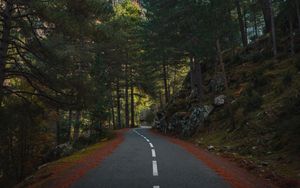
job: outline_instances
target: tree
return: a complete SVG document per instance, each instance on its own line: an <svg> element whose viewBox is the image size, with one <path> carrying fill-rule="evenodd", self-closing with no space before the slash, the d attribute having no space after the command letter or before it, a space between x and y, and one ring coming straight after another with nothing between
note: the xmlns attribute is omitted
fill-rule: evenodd
<svg viewBox="0 0 300 188"><path fill-rule="evenodd" d="M243 18L240 2L240 0L235 0L235 5L237 10L239 23L240 27L240 31L243 45L245 48L248 44L247 29L245 25L245 20Z"/></svg>

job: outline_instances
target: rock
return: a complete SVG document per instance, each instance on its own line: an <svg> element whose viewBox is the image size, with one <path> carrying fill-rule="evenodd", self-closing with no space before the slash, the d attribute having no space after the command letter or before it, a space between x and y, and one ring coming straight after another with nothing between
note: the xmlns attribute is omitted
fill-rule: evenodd
<svg viewBox="0 0 300 188"><path fill-rule="evenodd" d="M204 110L203 111L205 120L206 118L207 120L207 118L211 113L214 109L214 106L210 105L204 105Z"/></svg>
<svg viewBox="0 0 300 188"><path fill-rule="evenodd" d="M62 157L68 156L68 155L72 154L73 150L73 149L72 145L68 143L66 143L58 145L47 153L44 159L46 163L47 162L50 162L54 160L56 160Z"/></svg>
<svg viewBox="0 0 300 188"><path fill-rule="evenodd" d="M203 141L202 140L198 140L196 141L197 145L202 145L203 143Z"/></svg>
<svg viewBox="0 0 300 188"><path fill-rule="evenodd" d="M263 166L268 166L269 164L269 163L265 161L261 161L260 164Z"/></svg>
<svg viewBox="0 0 300 188"><path fill-rule="evenodd" d="M208 151L209 149L210 151L215 149L215 147L211 145L207 147Z"/></svg>
<svg viewBox="0 0 300 188"><path fill-rule="evenodd" d="M202 127L205 120L213 110L214 108L214 106L210 105L205 105L201 106L192 108L192 112L188 119L185 119L181 121L182 129L182 136L189 136L193 134L197 129Z"/></svg>
<svg viewBox="0 0 300 188"><path fill-rule="evenodd" d="M214 105L217 106L221 106L225 104L226 95L225 97L225 95L221 95L217 97L214 99Z"/></svg>
<svg viewBox="0 0 300 188"><path fill-rule="evenodd" d="M26 182L31 180L35 177L32 175L28 177L26 177L24 181Z"/></svg>
<svg viewBox="0 0 300 188"><path fill-rule="evenodd" d="M37 168L40 169L41 169L49 165L48 164L48 163L41 165Z"/></svg>
<svg viewBox="0 0 300 188"><path fill-rule="evenodd" d="M225 148L224 146L225 150L230 151L232 150L232 147L230 146L225 146Z"/></svg>

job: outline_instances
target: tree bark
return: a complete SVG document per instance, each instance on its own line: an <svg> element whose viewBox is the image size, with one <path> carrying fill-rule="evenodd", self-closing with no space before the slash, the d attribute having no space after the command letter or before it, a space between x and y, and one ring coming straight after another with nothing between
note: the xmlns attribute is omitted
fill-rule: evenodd
<svg viewBox="0 0 300 188"><path fill-rule="evenodd" d="M240 4L240 0L235 0L236 9L237 9L239 23L241 36L243 45L245 48L248 44L247 33L245 21L244 21L241 8Z"/></svg>
<svg viewBox="0 0 300 188"><path fill-rule="evenodd" d="M115 112L114 108L115 110L114 103L114 97L112 91L111 92L111 114L113 129L114 129L118 128L116 127L115 116Z"/></svg>
<svg viewBox="0 0 300 188"><path fill-rule="evenodd" d="M173 95L177 92L175 91L176 89L176 80L177 74L177 70L175 67L174 73L172 87L172 93Z"/></svg>
<svg viewBox="0 0 300 188"><path fill-rule="evenodd" d="M79 141L78 140L79 138L80 124L81 113L80 110L77 110L76 113L76 122L74 126L74 131L73 142Z"/></svg>
<svg viewBox="0 0 300 188"><path fill-rule="evenodd" d="M166 104L169 102L169 98L168 83L168 78L166 77L168 77L167 73L168 75L167 71L167 67L164 61L163 66L163 79L164 83L165 97L165 102Z"/></svg>
<svg viewBox="0 0 300 188"><path fill-rule="evenodd" d="M254 19L253 17L254 21L254 26L255 34L255 38L259 37L258 36L258 30L257 17L256 12L252 13L254 14Z"/></svg>
<svg viewBox="0 0 300 188"><path fill-rule="evenodd" d="M289 14L289 23L290 39L290 50L292 55L296 54L295 53L295 43L294 34L293 23L293 19L291 14Z"/></svg>
<svg viewBox="0 0 300 188"><path fill-rule="evenodd" d="M194 75L195 74L194 71L195 67L194 69L194 59L191 55L190 57L190 77L191 91L194 91L195 90Z"/></svg>
<svg viewBox="0 0 300 188"><path fill-rule="evenodd" d="M230 117L230 122L232 130L234 130L236 128L235 125L235 120L234 115L231 104L229 100L229 97L230 95L228 81L225 69L225 65L223 60L221 47L219 39L217 39L216 44L217 52L219 61L221 68L222 73L224 78L225 92L227 96L226 96L227 98L225 104L228 110Z"/></svg>
<svg viewBox="0 0 300 188"><path fill-rule="evenodd" d="M273 54L276 58L277 54L277 49L276 36L275 23L272 7L272 0L268 0L268 4L270 11L271 28L272 42Z"/></svg>
<svg viewBox="0 0 300 188"><path fill-rule="evenodd" d="M163 98L161 90L159 90L159 97L160 107L162 110L163 106Z"/></svg>
<svg viewBox="0 0 300 188"><path fill-rule="evenodd" d="M299 32L300 30L300 7L299 0L295 0L296 12L297 14L298 26Z"/></svg>
<svg viewBox="0 0 300 188"><path fill-rule="evenodd" d="M128 70L128 65L126 62L125 69L125 127L128 128L129 128L129 120L130 122L129 117L129 85L128 81L129 83L128 75L129 77Z"/></svg>
<svg viewBox="0 0 300 188"><path fill-rule="evenodd" d="M130 88L131 94L130 92L131 98L131 127L134 128L135 126L135 108L134 93L134 85L133 81L132 70L131 71L131 77Z"/></svg>
<svg viewBox="0 0 300 188"><path fill-rule="evenodd" d="M298 28L300 31L300 9L299 0L295 0L296 5L296 9L298 24Z"/></svg>
<svg viewBox="0 0 300 188"><path fill-rule="evenodd" d="M197 97L200 103L202 102L204 94L202 84L203 86L202 75L202 69L201 64L197 58L195 58L195 75L194 75L196 79L195 82L196 85L195 85L197 92Z"/></svg>
<svg viewBox="0 0 300 188"><path fill-rule="evenodd" d="M261 6L263 14L265 25L265 33L267 33L271 32L272 28L271 18L272 12L271 14L270 0L259 0L259 2Z"/></svg>
<svg viewBox="0 0 300 188"><path fill-rule="evenodd" d="M2 37L0 41L1 45L0 43L0 107L4 96L4 89L5 71L6 62L8 50L10 33L11 31L11 26L12 16L13 4L11 0L7 1L6 2L4 10L2 14L3 22Z"/></svg>
<svg viewBox="0 0 300 188"><path fill-rule="evenodd" d="M68 119L67 136L66 134L66 136L67 142L71 142L71 135L72 121L72 112L73 114L72 110L69 110Z"/></svg>
<svg viewBox="0 0 300 188"><path fill-rule="evenodd" d="M198 62L196 58L192 56L190 58L191 63L190 61L191 73L190 72L191 81L191 90L194 92L196 92L197 98L201 104L203 97L202 79L202 68L200 62Z"/></svg>
<svg viewBox="0 0 300 188"><path fill-rule="evenodd" d="M121 102L120 87L120 82L118 77L116 85L117 99L117 125L120 130L122 128L121 113Z"/></svg>

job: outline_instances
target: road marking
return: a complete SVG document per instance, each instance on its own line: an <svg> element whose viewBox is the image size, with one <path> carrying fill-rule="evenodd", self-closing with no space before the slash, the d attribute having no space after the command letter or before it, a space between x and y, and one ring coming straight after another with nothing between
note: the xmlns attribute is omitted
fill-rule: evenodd
<svg viewBox="0 0 300 188"><path fill-rule="evenodd" d="M150 140L148 139L145 140L148 142L150 142Z"/></svg>
<svg viewBox="0 0 300 188"><path fill-rule="evenodd" d="M155 149L152 149L152 157L156 157L156 154Z"/></svg>
<svg viewBox="0 0 300 188"><path fill-rule="evenodd" d="M153 176L158 176L158 170L157 165L157 161L152 161L153 171Z"/></svg>
<svg viewBox="0 0 300 188"><path fill-rule="evenodd" d="M153 188L160 188L160 186L156 185L157 186L153 186Z"/></svg>
<svg viewBox="0 0 300 188"><path fill-rule="evenodd" d="M150 147L152 148L155 147L151 144L153 143L149 143Z"/></svg>

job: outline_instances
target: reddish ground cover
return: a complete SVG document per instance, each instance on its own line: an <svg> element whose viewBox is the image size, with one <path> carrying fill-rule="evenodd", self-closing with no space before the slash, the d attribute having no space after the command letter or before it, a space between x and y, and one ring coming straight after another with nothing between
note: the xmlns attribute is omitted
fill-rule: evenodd
<svg viewBox="0 0 300 188"><path fill-rule="evenodd" d="M224 158L215 155L209 152L198 147L192 143L185 141L181 140L177 138L164 135L156 131L152 131L152 133L163 137L167 139L173 143L178 145L195 156L205 164L212 169L234 188L275 188L276 186L265 180L261 178L255 176L246 171L246 170L241 168L236 164Z"/></svg>
<svg viewBox="0 0 300 188"><path fill-rule="evenodd" d="M71 160L70 162L59 162L55 163L49 167L46 171L48 173L42 172L38 172L35 181L26 187L30 187L41 188L39 187L48 188L68 188L90 170L97 166L106 158L121 144L124 139L124 133L129 129L124 129L116 132L115 138L104 143L98 148L87 154Z"/></svg>

